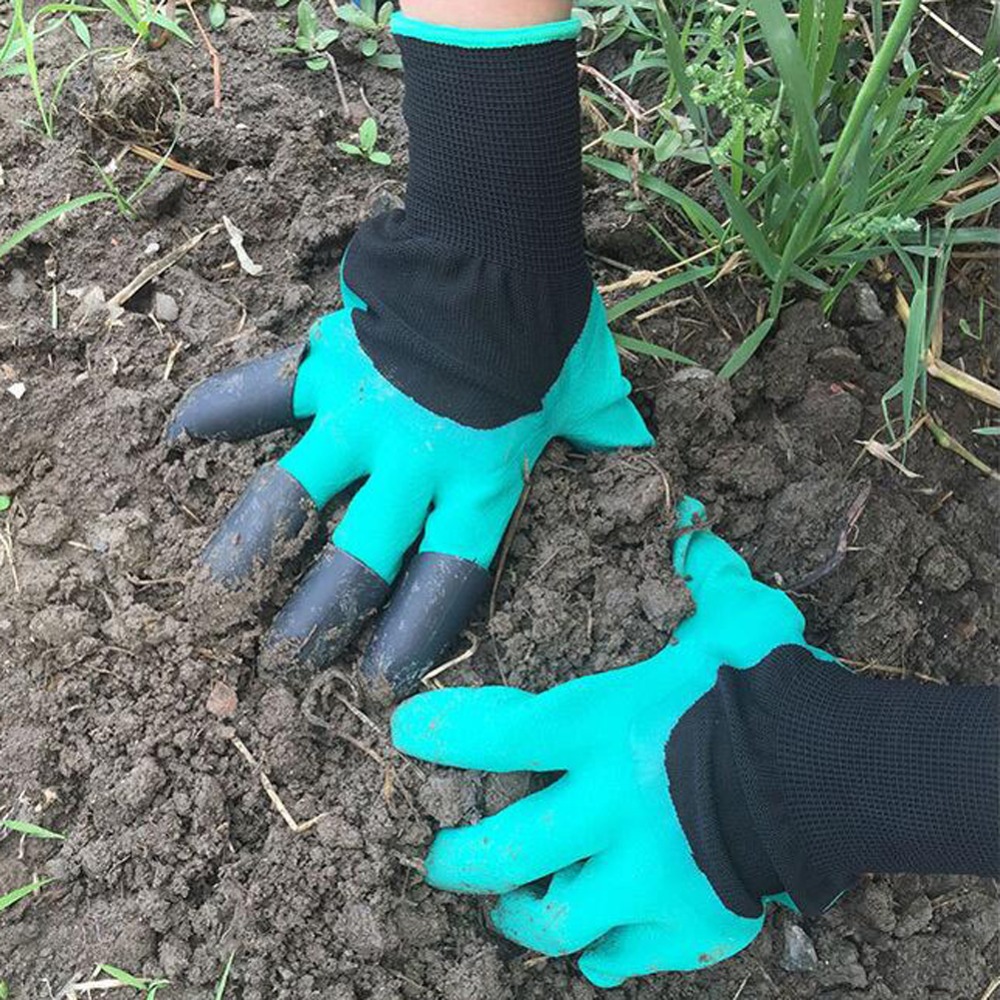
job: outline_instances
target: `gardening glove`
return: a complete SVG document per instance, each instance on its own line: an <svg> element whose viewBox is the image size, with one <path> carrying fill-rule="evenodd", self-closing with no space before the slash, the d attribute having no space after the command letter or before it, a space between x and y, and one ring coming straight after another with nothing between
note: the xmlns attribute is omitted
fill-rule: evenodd
<svg viewBox="0 0 1000 1000"><path fill-rule="evenodd" d="M439 832L425 862L428 883L450 891L501 894L491 920L501 935L552 957L581 950L580 969L594 984L609 988L636 974L702 969L750 944L762 926L766 903L779 902L812 917L829 907L864 871L1000 875L1000 692L994 687L947 687L858 676L803 640L804 619L787 596L752 579L745 561L710 531L682 532L674 546L674 569L687 580L697 610L677 628L671 644L647 662L567 682L538 695L507 687L451 688L419 695L397 707L392 720L393 743L404 752L435 763L500 772L520 770L566 772L554 783L476 825ZM703 509L688 497L677 511L681 529L696 527ZM544 891L530 884L551 876Z"/></svg>
<svg viewBox="0 0 1000 1000"><path fill-rule="evenodd" d="M329 543L276 619L264 644L267 660L287 672L312 672L331 661L370 614L388 601L360 668L371 690L388 697L408 690L443 653L489 587L489 568L524 486L525 478L550 439L560 435L584 450L649 445L652 438L631 402L603 310L584 258L575 20L506 31L468 31L426 24L396 14L393 23L405 64L410 163L406 209L364 223L348 247L341 268L343 308L313 325L306 348L295 347L206 380L181 401L166 432L169 443L190 437L235 440L308 421L304 436L276 465L263 467L208 545L202 561L219 581L236 587L303 527L309 508L322 508L350 484L364 479ZM389 600L406 556L419 539L418 551Z"/></svg>
<svg viewBox="0 0 1000 1000"><path fill-rule="evenodd" d="M729 546L705 529L682 534L674 546L674 570L687 579L697 611L677 628L673 642L651 659L633 666L570 681L539 695L504 687L446 689L418 695L398 707L391 722L394 744L405 753L441 764L503 772L519 770L567 772L553 784L473 826L439 832L426 861L428 883L451 891L502 894L491 918L498 932L522 945L552 956L583 950L579 968L595 985L611 987L632 976L663 970L692 970L718 962L745 947L759 932L764 916L744 917L729 910L694 860L672 799L664 767L664 748L680 717L713 686L720 663L749 668L780 644L803 644L803 618L788 597L753 580L746 564ZM689 498L679 508L680 527L691 529L704 510ZM548 875L553 877L542 895L527 885Z"/></svg>

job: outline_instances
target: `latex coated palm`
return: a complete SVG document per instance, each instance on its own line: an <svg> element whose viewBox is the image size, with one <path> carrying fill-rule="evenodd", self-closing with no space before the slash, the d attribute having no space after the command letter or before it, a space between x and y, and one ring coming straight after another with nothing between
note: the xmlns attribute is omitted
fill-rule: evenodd
<svg viewBox="0 0 1000 1000"><path fill-rule="evenodd" d="M427 857L427 880L434 886L452 891L502 894L491 918L500 934L549 956L584 950L579 967L594 984L610 988L628 977L664 970L693 970L724 959L746 946L757 934L764 918L742 918L726 908L694 861L671 800L664 764L664 747L677 720L713 683L720 664L749 668L779 644L803 644L803 618L787 596L753 580L745 562L728 545L705 529L680 536L674 548L675 571L686 577L697 609L676 631L673 643L649 660L633 666L567 682L538 695L506 687L455 688L421 694L400 705L392 719L393 743L407 754L442 764L502 772L519 770L567 772L553 784L473 826L439 832ZM680 524L690 526L702 507L688 498L679 509ZM553 878L543 894L528 885L550 874Z"/></svg>
<svg viewBox="0 0 1000 1000"><path fill-rule="evenodd" d="M276 651L282 668L322 667L345 645L367 615L383 603L410 546L420 538L419 551L376 631L361 669L375 687L389 694L407 691L453 639L488 586L489 567L522 490L525 476L551 438L562 435L583 449L651 444L650 435L631 402L599 296L594 291L586 324L538 410L489 430L467 427L424 408L385 379L358 343L353 317L367 307L343 282L344 308L314 324L304 358L297 347L209 379L186 396L173 417L167 440L189 436L239 439L305 420L311 422L300 441L275 466L263 469L207 547L203 559L213 573L227 584L239 584L283 541L301 529L309 503L321 509L350 484L363 479L329 545L276 620L264 646Z"/></svg>

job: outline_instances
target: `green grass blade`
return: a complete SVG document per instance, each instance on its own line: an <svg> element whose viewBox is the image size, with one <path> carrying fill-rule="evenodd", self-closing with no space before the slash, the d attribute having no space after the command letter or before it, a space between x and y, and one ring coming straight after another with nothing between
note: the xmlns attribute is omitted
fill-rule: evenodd
<svg viewBox="0 0 1000 1000"><path fill-rule="evenodd" d="M106 7L134 33L139 34L139 23L137 18L133 16L130 10L118 0L100 0Z"/></svg>
<svg viewBox="0 0 1000 1000"><path fill-rule="evenodd" d="M992 11L983 46L982 66L997 59L1000 54L1000 4L993 2Z"/></svg>
<svg viewBox="0 0 1000 1000"><path fill-rule="evenodd" d="M101 972L112 977L123 984L145 992L148 987L148 982L137 977L118 967L108 964L101 964L99 968Z"/></svg>
<svg viewBox="0 0 1000 1000"><path fill-rule="evenodd" d="M664 181L647 173L640 173L636 179L641 187L659 196L678 209L687 217L703 237L710 237L717 242L721 242L725 237L724 229L706 209L688 195ZM584 163L630 185L633 179L632 172L624 164L587 154L583 158Z"/></svg>
<svg viewBox="0 0 1000 1000"><path fill-rule="evenodd" d="M775 321L775 316L768 316L750 333L736 349L720 370L718 374L720 378L728 379L734 376L754 354L771 330Z"/></svg>
<svg viewBox="0 0 1000 1000"><path fill-rule="evenodd" d="M114 196L107 192L92 192L66 201L47 210L27 223L10 236L0 243L0 260L25 240L56 219L73 210L98 201L109 200Z"/></svg>
<svg viewBox="0 0 1000 1000"><path fill-rule="evenodd" d="M45 134L52 137L52 123L46 112L46 103L42 92L34 49L35 35L35 17L26 22L24 15L24 0L14 0L12 21L10 30L12 35L16 34L22 42L24 61L32 92L38 108Z"/></svg>
<svg viewBox="0 0 1000 1000"><path fill-rule="evenodd" d="M958 221L980 213L1000 201L1000 184L996 184L954 206L946 213L945 224L949 226Z"/></svg>
<svg viewBox="0 0 1000 1000"><path fill-rule="evenodd" d="M32 894L40 888L52 881L52 878L44 878L35 881L30 884L20 887L0 896L0 912L12 906L27 896Z"/></svg>
<svg viewBox="0 0 1000 1000"><path fill-rule="evenodd" d="M635 353L690 366L697 365L697 361L665 347L623 334L616 334L614 338L617 345L621 348Z"/></svg>
<svg viewBox="0 0 1000 1000"><path fill-rule="evenodd" d="M770 280L776 280L779 272L779 259L770 246L760 228L747 209L741 198L737 197L728 184L723 183L718 186L733 223L755 260Z"/></svg>
<svg viewBox="0 0 1000 1000"><path fill-rule="evenodd" d="M864 207L870 186L872 169L872 145L873 115L869 114L863 125L847 188L843 200L843 211L850 215L857 215Z"/></svg>
<svg viewBox="0 0 1000 1000"><path fill-rule="evenodd" d="M779 0L757 0L755 8L765 42L778 70L793 117L796 139L800 142L814 177L821 176L823 165L819 143L819 133L812 100L813 84L790 21Z"/></svg>
<svg viewBox="0 0 1000 1000"><path fill-rule="evenodd" d="M871 25L874 45L876 52L882 45L884 27L883 6L882 0L871 0L872 25Z"/></svg>
<svg viewBox="0 0 1000 1000"><path fill-rule="evenodd" d="M683 287L695 281L710 277L715 271L715 266L705 265L699 267L687 269L657 282L617 303L607 309L607 321L611 323L652 300L678 288Z"/></svg>
<svg viewBox="0 0 1000 1000"><path fill-rule="evenodd" d="M818 105L828 84L830 73L835 62L843 31L846 8L846 0L824 0L822 15L819 46L813 71L813 90L812 95L814 107Z"/></svg>
<svg viewBox="0 0 1000 1000"><path fill-rule="evenodd" d="M149 22L162 28L190 46L194 45L193 39L174 21L169 18L164 14L157 12L151 18Z"/></svg>
<svg viewBox="0 0 1000 1000"><path fill-rule="evenodd" d="M231 952L215 990L213 1000L223 1000L224 995L235 957L235 951Z"/></svg>
<svg viewBox="0 0 1000 1000"><path fill-rule="evenodd" d="M656 0L657 21L663 43L665 56L670 67L674 83L677 87L688 115L705 136L709 132L705 110L694 100L690 81L687 71L687 64L681 42L663 0Z"/></svg>
<svg viewBox="0 0 1000 1000"><path fill-rule="evenodd" d="M30 823L10 819L2 821L0 825L14 832L21 833L25 835L40 839L47 839L66 840L65 835L53 831Z"/></svg>

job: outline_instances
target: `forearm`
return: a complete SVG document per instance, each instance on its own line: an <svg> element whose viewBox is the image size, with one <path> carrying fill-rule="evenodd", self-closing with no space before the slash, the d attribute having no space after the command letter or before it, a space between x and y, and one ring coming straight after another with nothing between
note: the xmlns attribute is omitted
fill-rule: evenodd
<svg viewBox="0 0 1000 1000"><path fill-rule="evenodd" d="M761 896L786 891L807 914L820 911L865 871L996 875L1000 869L1000 733L997 688L945 687L860 677L816 658L800 647L783 647L750 670L721 669L715 687L680 721L667 748L668 777L696 858L726 902L746 912ZM693 787L696 774L714 790L712 805L681 790Z"/></svg>

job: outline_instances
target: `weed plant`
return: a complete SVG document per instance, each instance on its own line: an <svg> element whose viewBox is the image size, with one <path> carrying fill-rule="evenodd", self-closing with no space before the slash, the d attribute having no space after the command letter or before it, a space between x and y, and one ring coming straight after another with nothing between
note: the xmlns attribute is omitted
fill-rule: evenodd
<svg viewBox="0 0 1000 1000"><path fill-rule="evenodd" d="M357 135L357 142L339 141L335 144L340 150L350 156L364 158L380 166L388 166L392 162L390 154L384 151L376 149L378 134L377 124L373 118L369 117L362 122Z"/></svg>
<svg viewBox="0 0 1000 1000"><path fill-rule="evenodd" d="M80 15L97 12L97 8L74 3L50 3L41 5L29 18L26 13L25 0L12 0L10 28L0 49L0 77L22 77L27 78L39 112L42 132L51 138L55 130L56 106L69 75L82 59L88 58L90 47L90 32ZM86 50L60 71L53 86L51 94L47 95L41 81L36 51L38 43L42 38L66 25L72 29Z"/></svg>
<svg viewBox="0 0 1000 1000"><path fill-rule="evenodd" d="M299 0L296 11L296 25L294 46L284 46L277 49L278 53L296 55L304 58L306 67L317 72L329 68L330 62L324 51L339 38L339 29L321 29L316 11L310 0Z"/></svg>
<svg viewBox="0 0 1000 1000"><path fill-rule="evenodd" d="M767 280L771 290L764 318L721 368L722 376L735 375L768 334L793 283L807 287L831 306L845 286L877 256L910 246L910 253L942 253L945 243L1000 242L998 230L968 225L924 226L936 202L978 176L1000 156L1000 138L977 140L981 128L1000 108L1000 70L989 39L981 66L949 94L925 87L907 44L921 0L900 0L887 30L883 31L881 3L873 3L870 31L858 32L859 15L848 11L846 0L796 0L788 11L779 0L738 0L730 6L708 0L670 10L663 0L634 0L620 5L594 0L586 4L592 51L626 36L634 46L630 64L598 93L588 94L596 113L610 122L601 138L609 149L628 149L627 161L588 154L587 163L628 184L632 202L637 191L681 212L703 242L716 248L716 268L740 245ZM710 171L729 218L721 221L658 175L658 165L676 157L702 164ZM992 188L951 209L951 222L969 220L1000 200L1000 188ZM641 83L648 91L651 76L663 97L652 109L641 108L628 94ZM866 50L864 38L873 39L874 53Z"/></svg>
<svg viewBox="0 0 1000 1000"><path fill-rule="evenodd" d="M128 28L138 41L148 45L151 41L153 28L157 27L171 34L190 45L193 44L192 39L177 22L166 15L162 9L163 5L159 0L99 0L123 25Z"/></svg>
<svg viewBox="0 0 1000 1000"><path fill-rule="evenodd" d="M389 35L389 24L393 9L392 0L386 0L380 4L378 0L361 0L357 3L349 2L337 4L331 0L331 6L338 20L358 30L363 35L356 51L370 63L381 68L392 69L400 69L402 65L400 55L393 53L381 52L382 45Z"/></svg>

